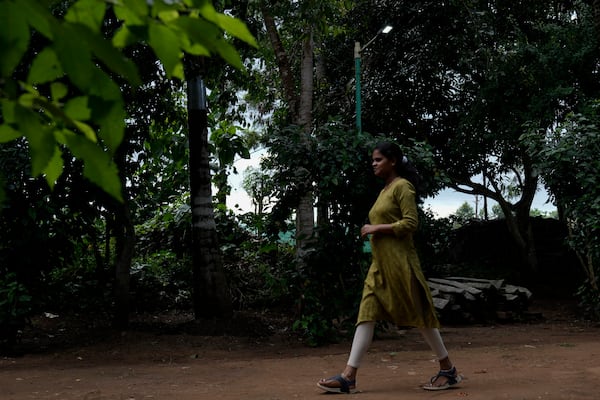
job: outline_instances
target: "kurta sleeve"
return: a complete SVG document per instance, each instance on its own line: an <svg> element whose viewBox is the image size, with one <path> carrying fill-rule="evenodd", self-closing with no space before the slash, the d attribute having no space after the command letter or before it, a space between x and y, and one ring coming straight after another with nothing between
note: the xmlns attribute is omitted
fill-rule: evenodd
<svg viewBox="0 0 600 400"><path fill-rule="evenodd" d="M392 228L396 236L400 237L416 231L418 226L418 214L416 204L416 192L413 185L408 181L402 179L402 183L394 186L394 199L397 203L401 211L401 218L398 220L392 223Z"/></svg>

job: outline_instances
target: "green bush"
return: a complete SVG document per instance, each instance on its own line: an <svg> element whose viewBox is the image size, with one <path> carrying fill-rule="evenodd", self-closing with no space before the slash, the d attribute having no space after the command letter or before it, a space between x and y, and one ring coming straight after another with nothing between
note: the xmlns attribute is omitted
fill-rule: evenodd
<svg viewBox="0 0 600 400"><path fill-rule="evenodd" d="M169 250L162 250L142 256L136 258L132 266L130 286L132 305L132 310L136 312L147 312L162 311L170 309L189 309L191 305L191 297L190 282L192 281L191 262L187 256L181 257Z"/></svg>
<svg viewBox="0 0 600 400"><path fill-rule="evenodd" d="M433 272L437 266L447 264L449 259L449 249L453 234L453 229L454 221L450 218L437 218L431 209L423 209L419 208L419 227L414 236L415 243L419 256L422 268L426 272Z"/></svg>
<svg viewBox="0 0 600 400"><path fill-rule="evenodd" d="M18 282L17 277L15 273L8 273L4 278L0 278L0 343L1 347L14 345L19 332L24 326L32 311L32 299L24 285Z"/></svg>
<svg viewBox="0 0 600 400"><path fill-rule="evenodd" d="M580 113L571 114L555 129L542 135L534 126L529 133L522 136L521 140L528 146L529 153L536 159L536 167L540 171L548 189L561 212L561 218L568 227L568 244L576 254L586 277L578 293L583 306L590 316L600 317L598 310L600 291L599 281L600 273L600 178L598 174L600 163L598 156L600 149L600 99L585 104Z"/></svg>
<svg viewBox="0 0 600 400"><path fill-rule="evenodd" d="M595 288L599 287L599 282L592 283L585 281L579 288L576 293L576 296L579 300L579 306L583 313L585 317L596 321L600 320L600 296L598 296L598 292Z"/></svg>
<svg viewBox="0 0 600 400"><path fill-rule="evenodd" d="M319 230L318 237L313 246L305 264L296 264L296 272L292 276L293 287L293 294L296 299L297 314L294 325L294 329L305 337L309 345L317 345L337 341L342 334L351 330L355 323L364 280L369 263L370 254L364 252L364 242L356 235L351 233L342 226L331 225ZM359 229L351 229L353 233Z"/></svg>

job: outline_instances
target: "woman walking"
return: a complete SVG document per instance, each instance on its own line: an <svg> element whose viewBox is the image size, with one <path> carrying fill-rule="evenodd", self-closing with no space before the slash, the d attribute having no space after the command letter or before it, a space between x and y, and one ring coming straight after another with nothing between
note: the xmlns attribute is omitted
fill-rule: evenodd
<svg viewBox="0 0 600 400"><path fill-rule="evenodd" d="M423 389L428 390L444 390L461 382L462 378L452 363L439 331L440 326L433 304L432 297L421 269L412 236L418 225L416 194L419 178L416 170L404 155L398 145L390 142L378 143L372 154L372 164L375 175L383 179L385 184L369 213L369 223L361 227L361 237L370 237L372 253L372 263L365 280L355 333L347 365L341 374L321 380L317 383L318 387L328 392L341 393L356 393L356 377L358 368L372 341L376 321L383 320L392 322L399 326L408 326L418 328L425 340L434 352L439 362L440 370Z"/></svg>

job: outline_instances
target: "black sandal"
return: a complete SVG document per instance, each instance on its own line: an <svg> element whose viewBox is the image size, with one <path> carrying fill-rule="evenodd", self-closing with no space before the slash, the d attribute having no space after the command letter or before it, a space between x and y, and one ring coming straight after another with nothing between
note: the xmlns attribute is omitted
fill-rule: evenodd
<svg viewBox="0 0 600 400"><path fill-rule="evenodd" d="M317 385L321 389L331 393L344 393L351 394L357 392L356 385L356 380L349 380L345 378L340 374L326 379L326 381L336 381L340 383L340 387L329 387L324 385L319 382Z"/></svg>
<svg viewBox="0 0 600 400"><path fill-rule="evenodd" d="M447 370L440 370L437 375L431 378L429 384L422 387L424 390L428 390L432 391L443 390L449 389L450 387L460 383L462 381L463 377L457 373L456 368L452 367L451 369ZM436 380L440 378L443 377L447 378L446 384L438 386L434 386L433 384Z"/></svg>

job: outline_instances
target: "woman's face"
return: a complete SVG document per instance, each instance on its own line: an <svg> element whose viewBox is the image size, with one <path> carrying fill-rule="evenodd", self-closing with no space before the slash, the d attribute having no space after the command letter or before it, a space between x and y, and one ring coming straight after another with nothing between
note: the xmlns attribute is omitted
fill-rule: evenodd
<svg viewBox="0 0 600 400"><path fill-rule="evenodd" d="M395 173L395 160L389 159L382 154L379 150L375 149L372 154L372 164L373 170L375 175L382 178L386 178L393 173Z"/></svg>

